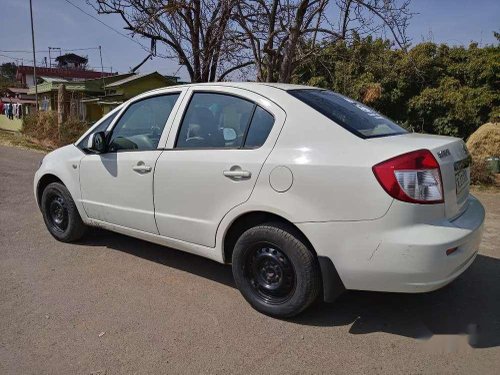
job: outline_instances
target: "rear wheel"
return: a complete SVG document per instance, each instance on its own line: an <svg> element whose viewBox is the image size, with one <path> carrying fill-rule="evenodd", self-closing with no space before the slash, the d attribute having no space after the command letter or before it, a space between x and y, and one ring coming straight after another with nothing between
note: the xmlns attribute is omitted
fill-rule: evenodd
<svg viewBox="0 0 500 375"><path fill-rule="evenodd" d="M235 245L232 258L233 275L237 286L244 297L255 309L265 314L280 317L290 317L298 314L310 305L318 296L321 284L319 267L315 256L293 228L279 223L271 223L253 227L242 234Z"/></svg>
<svg viewBox="0 0 500 375"><path fill-rule="evenodd" d="M86 230L86 226L81 219L75 204L68 190L63 184L55 182L47 185L42 194L41 201L41 208L44 220L47 227L52 236L58 240L64 242L72 242L81 238L84 234Z"/></svg>

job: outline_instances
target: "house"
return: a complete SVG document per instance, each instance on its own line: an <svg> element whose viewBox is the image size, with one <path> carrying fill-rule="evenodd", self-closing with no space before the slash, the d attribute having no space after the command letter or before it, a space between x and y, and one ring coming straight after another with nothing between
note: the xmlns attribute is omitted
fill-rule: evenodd
<svg viewBox="0 0 500 375"><path fill-rule="evenodd" d="M61 85L64 85L66 93L66 99L69 109L70 115L75 116L84 121L91 123L95 122L115 107L127 100L139 94L150 90L175 84L175 81L165 77L156 72L146 74L139 74L129 73L79 81L72 81L60 78L53 78L44 76L40 77L43 82L37 85L39 97L39 110L58 110L59 100L58 90ZM27 93L34 94L35 88L31 87Z"/></svg>
<svg viewBox="0 0 500 375"><path fill-rule="evenodd" d="M78 69L76 70L86 69L86 66L88 62L88 58L77 55L73 53L69 53L64 55L59 56L55 59L58 64L59 69L60 68L69 69Z"/></svg>
<svg viewBox="0 0 500 375"><path fill-rule="evenodd" d="M37 77L43 77L63 79L69 81L79 81L107 77L116 75L117 73L104 72L89 70L86 69L87 59L74 54L66 54L55 59L58 63L58 67L36 67L36 71ZM34 86L33 66L28 66L22 65L17 67L16 79L23 85L30 88Z"/></svg>
<svg viewBox="0 0 500 375"><path fill-rule="evenodd" d="M6 130L17 131L22 128L22 118L36 108L36 102L33 96L28 95L28 89L15 87L10 87L1 92L0 93L0 129ZM13 111L14 119L8 119L7 115L6 117L4 109L7 104L13 105Z"/></svg>
<svg viewBox="0 0 500 375"><path fill-rule="evenodd" d="M107 113L118 105L144 92L158 88L177 84L177 81L173 79L173 77L164 76L156 72L145 74L135 74L105 85L105 95L99 99L98 103L103 107L103 114Z"/></svg>
<svg viewBox="0 0 500 375"><path fill-rule="evenodd" d="M73 81L61 78L55 78L44 76L39 77L42 82L36 86L38 91L39 99L39 109L43 111L53 110L57 112L59 101L58 94L60 85L64 85L71 115L85 121L93 122L103 116L102 109L91 106L87 106L83 101L88 98L94 98L104 95L103 85L105 85L132 75L130 74L115 75L94 79ZM36 91L34 86L29 89L28 93L33 95Z"/></svg>
<svg viewBox="0 0 500 375"><path fill-rule="evenodd" d="M30 102L34 104L35 102L35 96L33 95L29 95L28 93L29 89L25 88L14 87L10 87L5 89L5 90L2 94L2 101L8 100L10 101L15 100L16 102L19 101L23 101Z"/></svg>

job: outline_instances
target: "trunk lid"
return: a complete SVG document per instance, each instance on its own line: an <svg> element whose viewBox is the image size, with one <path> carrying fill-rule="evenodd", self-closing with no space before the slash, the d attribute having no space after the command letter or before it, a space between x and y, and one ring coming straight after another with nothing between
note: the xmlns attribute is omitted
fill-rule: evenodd
<svg viewBox="0 0 500 375"><path fill-rule="evenodd" d="M413 133L387 137L367 139L370 144L378 148L378 154L384 154L384 160L409 152L421 149L427 149L433 154L440 166L443 188L444 198L445 214L447 218L452 219L458 216L466 209L467 199L469 195L470 175L470 156L464 142L458 138L442 136Z"/></svg>

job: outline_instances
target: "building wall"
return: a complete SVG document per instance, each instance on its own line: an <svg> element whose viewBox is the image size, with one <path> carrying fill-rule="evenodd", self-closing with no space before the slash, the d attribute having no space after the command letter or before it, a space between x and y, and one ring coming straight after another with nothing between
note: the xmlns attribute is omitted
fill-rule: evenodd
<svg viewBox="0 0 500 375"><path fill-rule="evenodd" d="M26 74L26 84L28 88L34 87L35 83L33 74Z"/></svg>
<svg viewBox="0 0 500 375"><path fill-rule="evenodd" d="M94 123L102 117L103 117L104 113L103 107L99 105L96 103L86 103L86 121L90 123Z"/></svg>
<svg viewBox="0 0 500 375"><path fill-rule="evenodd" d="M20 131L22 128L22 120L20 119L15 118L12 120L8 119L6 115L0 114L0 129L4 130L15 131Z"/></svg>
<svg viewBox="0 0 500 375"><path fill-rule="evenodd" d="M151 90L159 88L168 86L165 81L165 80L158 77L145 77L144 79L133 81L128 84L124 84L121 88L125 101L137 95L145 92Z"/></svg>

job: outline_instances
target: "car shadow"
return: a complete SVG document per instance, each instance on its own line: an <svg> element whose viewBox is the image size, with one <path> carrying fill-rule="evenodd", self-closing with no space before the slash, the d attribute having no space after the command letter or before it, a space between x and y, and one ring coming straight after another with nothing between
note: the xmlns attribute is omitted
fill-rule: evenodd
<svg viewBox="0 0 500 375"><path fill-rule="evenodd" d="M111 249L120 251L151 261L170 267L172 267L231 287L236 288L230 267L205 258L184 252L159 245L124 235L98 228L90 228L91 232L80 243L86 246L104 246Z"/></svg>
<svg viewBox="0 0 500 375"><path fill-rule="evenodd" d="M366 334L378 332L385 332L410 338L426 340L435 335L467 335L469 345L475 348L484 348L500 346L500 259L482 255L478 255L472 266L456 280L446 287L434 292L421 294L408 294L347 291L332 304L318 302L298 316L288 320L296 324L328 327L350 325L349 333L354 334ZM231 268L207 259L140 240L100 229L92 229L97 233L87 236L82 245L104 246L200 276L231 287L235 288Z"/></svg>

